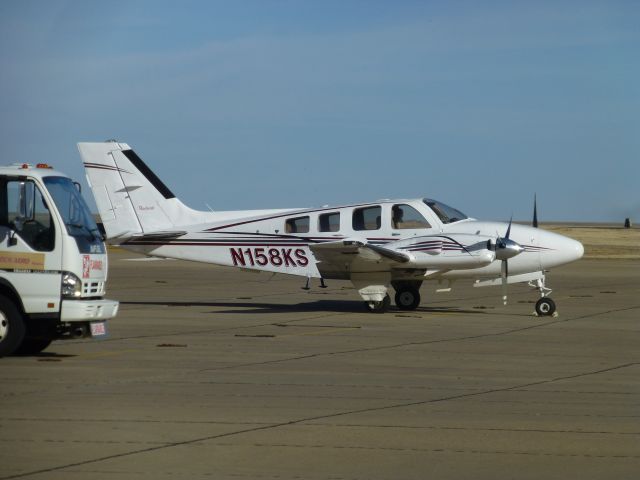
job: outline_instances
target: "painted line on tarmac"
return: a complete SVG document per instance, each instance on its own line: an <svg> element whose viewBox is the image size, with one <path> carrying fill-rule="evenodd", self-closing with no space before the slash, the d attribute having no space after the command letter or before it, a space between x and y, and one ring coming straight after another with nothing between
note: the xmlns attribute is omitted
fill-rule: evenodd
<svg viewBox="0 0 640 480"><path fill-rule="evenodd" d="M175 447L190 445L207 441L230 437L247 433L252 433L287 426L303 424L311 422L350 415L432 404L510 391L528 387L542 385L594 375L600 374L640 365L640 361L617 365L602 369L516 385L448 396L439 398L408 402L383 406L344 411L329 414L303 418L267 425L249 428L233 432L206 436L168 444L149 447L68 464L1 477L0 480L7 480L63 470L136 455L145 453L149 453ZM625 456L625 458L640 458L639 456ZM516 454L519 452L503 452Z"/></svg>

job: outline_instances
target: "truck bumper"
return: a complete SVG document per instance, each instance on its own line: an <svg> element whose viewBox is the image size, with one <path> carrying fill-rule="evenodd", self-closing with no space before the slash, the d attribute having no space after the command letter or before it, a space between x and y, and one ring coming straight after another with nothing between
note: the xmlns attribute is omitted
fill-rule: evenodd
<svg viewBox="0 0 640 480"><path fill-rule="evenodd" d="M60 321L64 322L82 322L98 320L106 320L116 316L119 306L119 301L104 299L92 300L62 300Z"/></svg>

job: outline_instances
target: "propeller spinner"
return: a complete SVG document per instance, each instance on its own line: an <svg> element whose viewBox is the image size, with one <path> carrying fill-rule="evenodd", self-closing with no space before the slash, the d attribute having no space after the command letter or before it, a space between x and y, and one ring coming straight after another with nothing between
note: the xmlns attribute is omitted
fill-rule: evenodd
<svg viewBox="0 0 640 480"><path fill-rule="evenodd" d="M508 267L508 259L514 257L524 251L524 248L516 242L509 239L512 223L512 219L511 217L505 236L503 237L497 236L495 244L489 243L488 248L491 250L495 251L496 259L501 261L502 296L504 305L507 305L507 289Z"/></svg>

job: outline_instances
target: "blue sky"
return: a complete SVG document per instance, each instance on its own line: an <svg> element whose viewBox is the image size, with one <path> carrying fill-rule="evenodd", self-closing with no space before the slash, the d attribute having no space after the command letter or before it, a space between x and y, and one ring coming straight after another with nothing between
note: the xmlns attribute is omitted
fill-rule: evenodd
<svg viewBox="0 0 640 480"><path fill-rule="evenodd" d="M0 149L3 163L48 161L77 179L85 179L75 143L113 138L128 143L183 201L194 208L230 209L313 206L389 198L430 196L445 201L475 217L496 220L530 218L533 194L537 191L540 220L605 221L640 220L640 2L579 2L249 1L6 1L0 2Z"/></svg>

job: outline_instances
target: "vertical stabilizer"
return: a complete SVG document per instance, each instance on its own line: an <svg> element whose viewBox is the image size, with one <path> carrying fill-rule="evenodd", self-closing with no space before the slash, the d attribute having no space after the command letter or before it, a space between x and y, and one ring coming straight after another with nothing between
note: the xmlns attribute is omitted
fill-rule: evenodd
<svg viewBox="0 0 640 480"><path fill-rule="evenodd" d="M88 181L93 192L108 239L124 239L140 235L175 230L177 226L181 226L201 222L203 213L192 210L179 201L171 191L127 144L114 142L79 143L78 148L83 161Z"/></svg>

